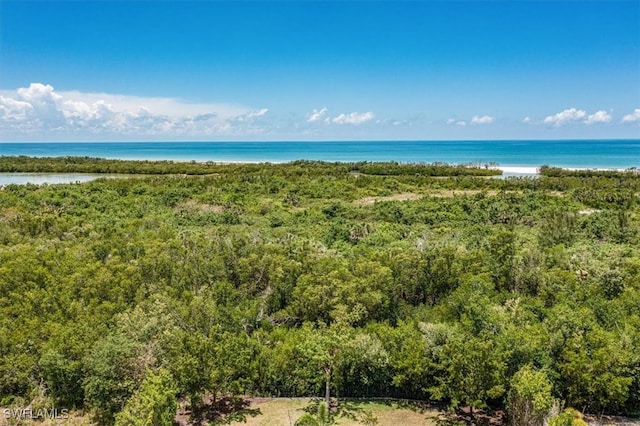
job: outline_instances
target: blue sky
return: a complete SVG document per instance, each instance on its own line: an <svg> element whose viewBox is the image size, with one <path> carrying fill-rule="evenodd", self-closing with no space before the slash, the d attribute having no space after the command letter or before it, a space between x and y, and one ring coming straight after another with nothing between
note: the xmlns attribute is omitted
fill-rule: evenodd
<svg viewBox="0 0 640 426"><path fill-rule="evenodd" d="M79 1L0 1L0 140L244 140L636 138L640 137L640 1L353 1Z"/></svg>

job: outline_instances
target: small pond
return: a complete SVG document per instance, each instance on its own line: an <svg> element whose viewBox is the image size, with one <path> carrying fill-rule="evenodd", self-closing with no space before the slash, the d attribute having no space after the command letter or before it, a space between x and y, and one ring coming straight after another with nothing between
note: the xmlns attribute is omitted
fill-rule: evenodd
<svg viewBox="0 0 640 426"><path fill-rule="evenodd" d="M100 178L123 178L130 177L133 175L119 174L103 174L81 173L17 173L0 173L0 186L5 186L11 184L62 184L91 181Z"/></svg>

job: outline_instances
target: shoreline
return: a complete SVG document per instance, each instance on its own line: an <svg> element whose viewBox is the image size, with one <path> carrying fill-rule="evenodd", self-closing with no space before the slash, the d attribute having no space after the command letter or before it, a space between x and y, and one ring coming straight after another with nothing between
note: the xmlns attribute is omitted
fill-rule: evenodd
<svg viewBox="0 0 640 426"><path fill-rule="evenodd" d="M540 166L535 167L529 166L497 166L493 169L500 170L504 173L502 174L523 175L540 175ZM630 170L630 168L622 168L590 167L568 167L549 165L549 167L558 168L563 170L572 171L600 171L623 172Z"/></svg>
<svg viewBox="0 0 640 426"><path fill-rule="evenodd" d="M211 165L223 166L228 165L243 165L270 164L279 165L292 163L298 161L303 161L333 163L358 163L362 161L340 160L326 160L302 159L286 161L280 160L197 160L180 159L150 158L102 157L92 157L100 160L117 161L148 162L163 162L177 164L188 164ZM487 166L487 164L480 163L476 164L472 163L423 162L410 162L396 161L401 165L422 164L426 165L435 164L441 164L453 167L457 167L461 166L480 169L499 170L504 174L517 175L540 175L540 169L543 165L497 165ZM572 171L601 171L624 172L631 170L633 168L599 167L570 167L548 164L549 167ZM0 172L0 174L58 174L62 175L67 174L79 174L76 172ZM371 163L388 163L395 161L375 160L364 162ZM103 173L92 172L90 173L79 173L82 174L89 174L102 175ZM33 156L33 158L43 158L38 156ZM114 173L104 173L105 175Z"/></svg>
<svg viewBox="0 0 640 426"><path fill-rule="evenodd" d="M563 140L494 140L472 141L431 141L427 140L401 141L330 141L323 142L293 141L264 142L260 141L243 142L215 141L181 142L62 142L0 143L0 155L36 157L85 157L136 161L209 162L213 164L227 164L286 163L299 160L334 162L356 162L445 163L451 165L471 165L501 169L505 174L522 175L537 175L537 169L544 164L569 170L611 170L620 171L635 167L640 168L640 139L628 140L606 140L596 139L585 141Z"/></svg>
<svg viewBox="0 0 640 426"><path fill-rule="evenodd" d="M57 184L82 183L103 178L109 179L128 178L143 176L150 176L155 174L138 173L88 172L39 172L28 171L24 172L0 172L0 190L11 183L20 185L29 184L41 185L46 184ZM239 161L184 160L118 159L104 158L105 160L176 163L210 165L224 166L228 165L259 164L286 164L297 160L287 161ZM488 169L501 171L500 175L490 176L497 179L514 178L540 178L540 166L517 166L513 165L505 166L493 165ZM593 171L630 172L631 168L623 169L617 168L595 168L585 167L581 168L571 167L549 166L571 171ZM459 164L449 163L452 167L463 166L483 169L487 166L480 164ZM332 163L349 163L352 161L325 161Z"/></svg>

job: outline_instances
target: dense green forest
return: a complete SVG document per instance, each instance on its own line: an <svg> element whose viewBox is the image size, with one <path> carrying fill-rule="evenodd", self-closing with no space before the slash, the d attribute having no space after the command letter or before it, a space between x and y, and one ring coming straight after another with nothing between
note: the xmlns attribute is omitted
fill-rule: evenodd
<svg viewBox="0 0 640 426"><path fill-rule="evenodd" d="M554 404L585 412L640 416L640 176L636 173L571 173L548 167L536 178L496 178L494 169L412 164L307 162L235 165L83 159L36 159L0 157L0 170L141 173L150 175L59 185L7 185L0 192L0 406L39 405L87 409L100 425L170 424L178 400L196 409L210 399L241 395L404 398L436 401L453 408L506 409L512 424L539 424ZM144 410L153 411L153 421L136 423Z"/></svg>

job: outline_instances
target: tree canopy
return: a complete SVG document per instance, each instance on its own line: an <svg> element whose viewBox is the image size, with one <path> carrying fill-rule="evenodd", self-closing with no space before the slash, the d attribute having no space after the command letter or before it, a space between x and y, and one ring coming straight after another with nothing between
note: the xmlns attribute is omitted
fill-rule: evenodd
<svg viewBox="0 0 640 426"><path fill-rule="evenodd" d="M635 173L567 173L545 168L539 177L493 179L484 169L387 163L328 163L303 161L286 164L231 165L86 159L39 159L0 157L0 170L131 173L137 176L60 185L8 185L0 190L0 398L2 406L27 400L34 390L42 388L52 404L91 410L99 424L131 424L132 413L144 413L152 424L166 424L178 398L196 407L205 400L237 395L367 397L385 397L439 400L448 406L507 410L536 424L552 400L590 412L640 415L640 179Z"/></svg>

